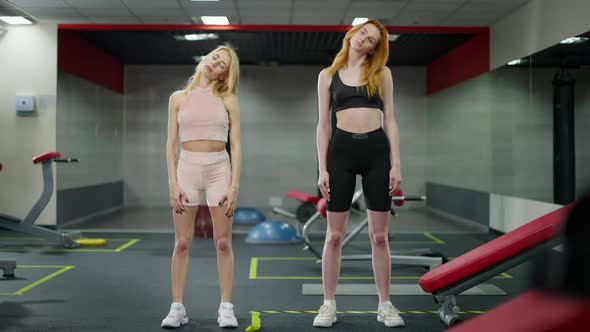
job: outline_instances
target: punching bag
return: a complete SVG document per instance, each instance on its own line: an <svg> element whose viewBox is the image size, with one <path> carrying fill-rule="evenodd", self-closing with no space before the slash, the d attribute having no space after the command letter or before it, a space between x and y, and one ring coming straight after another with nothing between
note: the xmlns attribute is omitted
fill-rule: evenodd
<svg viewBox="0 0 590 332"><path fill-rule="evenodd" d="M554 202L557 204L565 205L574 201L575 197L575 147L574 124L574 96L575 80L565 68L563 68L555 74L552 82L553 86L553 174Z"/></svg>

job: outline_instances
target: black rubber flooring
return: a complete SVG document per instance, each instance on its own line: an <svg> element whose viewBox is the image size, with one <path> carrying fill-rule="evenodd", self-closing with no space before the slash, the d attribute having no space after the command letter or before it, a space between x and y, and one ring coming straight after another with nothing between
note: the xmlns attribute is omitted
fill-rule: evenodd
<svg viewBox="0 0 590 332"><path fill-rule="evenodd" d="M13 257L17 259L16 279L0 279L0 331L161 331L160 323L170 307L170 264L173 245L173 235L148 233L139 234L121 233L102 234L90 233L90 237L104 237L110 243L105 247L67 250L56 248L40 240L7 232L0 232L0 257ZM302 283L321 283L321 269L308 252L304 252L301 245L248 245L242 237L234 236L235 270L233 300L240 327L234 330L242 331L249 325L250 311L261 311L262 331L319 331L311 326L315 311L322 302L322 296L302 296ZM185 303L190 321L180 331L222 331L216 324L216 311L219 304L219 295L215 249L210 239L195 239L191 252L190 267L185 294ZM493 238L486 234L402 234L393 238L391 245L392 251L426 247L442 252L451 259ZM489 281L507 292L507 296L465 296L458 299L464 318L473 317L523 292L530 284L530 265L525 264ZM339 296L337 300L340 321L329 331L383 331L386 327L376 322L377 297L373 296ZM401 310L406 323L405 331L443 331L444 327L435 313L438 308L430 296L392 296L392 303ZM371 262L343 262L341 283L373 283ZM393 283L415 283L426 270L416 267L394 266L392 270ZM357 240L344 250L344 254L368 253L369 243L366 235L360 235ZM321 239L316 243L321 247Z"/></svg>

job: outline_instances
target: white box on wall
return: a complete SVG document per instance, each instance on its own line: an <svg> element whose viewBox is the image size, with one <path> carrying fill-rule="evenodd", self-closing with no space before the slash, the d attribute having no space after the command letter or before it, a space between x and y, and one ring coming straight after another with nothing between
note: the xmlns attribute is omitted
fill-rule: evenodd
<svg viewBox="0 0 590 332"><path fill-rule="evenodd" d="M21 116L25 116L32 115L35 110L35 100L34 96L17 96L16 99L16 107L17 115Z"/></svg>

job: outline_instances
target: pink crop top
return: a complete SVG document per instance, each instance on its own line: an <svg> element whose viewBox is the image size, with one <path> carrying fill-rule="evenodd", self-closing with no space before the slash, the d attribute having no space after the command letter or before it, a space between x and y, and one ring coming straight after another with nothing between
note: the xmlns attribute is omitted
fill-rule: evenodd
<svg viewBox="0 0 590 332"><path fill-rule="evenodd" d="M178 122L181 142L196 140L209 140L227 142L229 126L229 116L222 99L214 95L212 90L195 87L189 94L185 102L178 111Z"/></svg>

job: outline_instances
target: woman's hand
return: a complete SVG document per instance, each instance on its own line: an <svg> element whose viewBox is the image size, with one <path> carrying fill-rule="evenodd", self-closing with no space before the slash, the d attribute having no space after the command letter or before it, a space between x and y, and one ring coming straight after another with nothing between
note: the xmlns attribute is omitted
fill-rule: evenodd
<svg viewBox="0 0 590 332"><path fill-rule="evenodd" d="M319 175L318 182L318 186L324 198L329 201L330 199L330 192L329 175L327 171L321 171Z"/></svg>
<svg viewBox="0 0 590 332"><path fill-rule="evenodd" d="M184 203L188 203L188 199L186 194L178 184L174 184L170 185L170 202L171 206L177 214L182 214L184 211Z"/></svg>
<svg viewBox="0 0 590 332"><path fill-rule="evenodd" d="M219 203L219 206L225 206L226 207L225 214L227 217L233 217L237 204L237 190L232 189L228 188L224 194L223 194Z"/></svg>
<svg viewBox="0 0 590 332"><path fill-rule="evenodd" d="M395 166L391 168L389 175L389 196L392 196L400 189L402 180L401 178L401 174L400 167Z"/></svg>

